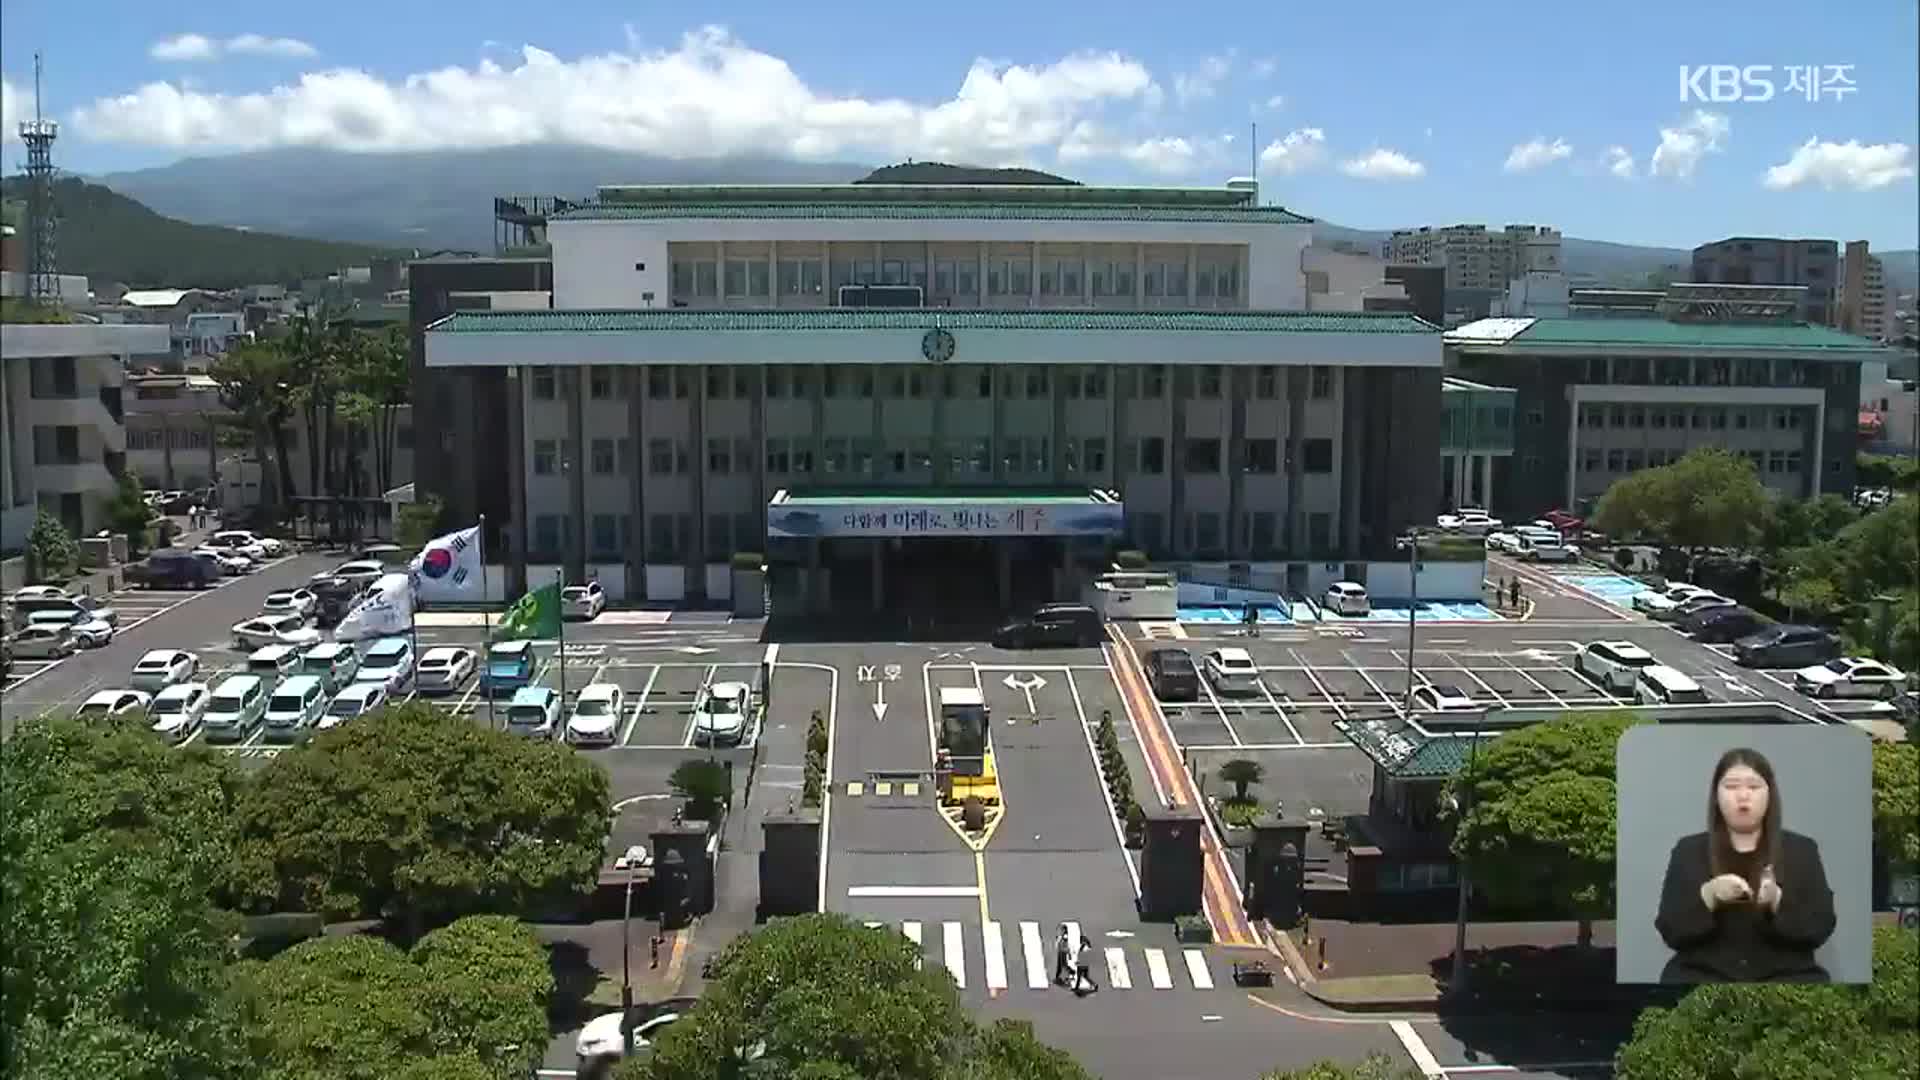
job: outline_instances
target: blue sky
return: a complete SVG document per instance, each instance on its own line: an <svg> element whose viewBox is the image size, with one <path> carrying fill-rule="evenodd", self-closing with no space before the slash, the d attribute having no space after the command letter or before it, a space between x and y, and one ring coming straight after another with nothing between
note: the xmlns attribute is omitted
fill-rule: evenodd
<svg viewBox="0 0 1920 1080"><path fill-rule="evenodd" d="M563 139L682 157L748 152L878 164L909 157L1030 164L1094 182L1216 183L1250 170L1256 121L1263 194L1302 212L1358 228L1463 221L1548 223L1583 237L1683 247L1736 232L1869 239L1878 249L1915 247L1920 130L1920 17L1912 0L1619 2L1582 6L1469 0L1340 4L1040 4L979 0L965 5L737 3L717 6L468 0L457 5L336 0L330 5L8 0L0 17L7 171L22 158L12 127L32 111L32 51L47 52L46 112L64 124L56 160L72 171L101 172L271 145L333 145L362 152ZM1772 65L1773 100L1680 101L1680 65ZM1812 101L1788 88L1788 66L1848 66L1853 92Z"/></svg>

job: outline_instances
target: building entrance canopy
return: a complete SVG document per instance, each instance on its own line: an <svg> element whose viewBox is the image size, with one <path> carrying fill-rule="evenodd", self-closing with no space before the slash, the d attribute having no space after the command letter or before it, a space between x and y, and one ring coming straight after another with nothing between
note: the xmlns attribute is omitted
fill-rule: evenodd
<svg viewBox="0 0 1920 1080"><path fill-rule="evenodd" d="M828 491L778 492L768 504L768 537L786 539L874 537L878 538L1117 537L1124 532L1124 509L1116 493L1097 490L1026 490L1005 488L925 493Z"/></svg>

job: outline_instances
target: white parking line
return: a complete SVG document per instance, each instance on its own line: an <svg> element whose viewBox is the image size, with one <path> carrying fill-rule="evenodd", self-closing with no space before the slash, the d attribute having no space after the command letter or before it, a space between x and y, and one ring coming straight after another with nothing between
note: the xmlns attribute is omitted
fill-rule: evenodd
<svg viewBox="0 0 1920 1080"><path fill-rule="evenodd" d="M1538 688L1562 708L1569 707L1567 701L1550 689L1546 685L1523 669L1513 664L1502 656L1501 661L1507 667L1519 674Z"/></svg>
<svg viewBox="0 0 1920 1080"><path fill-rule="evenodd" d="M1191 982L1196 989L1211 990L1214 986L1213 978L1200 949L1188 948L1183 950L1184 959Z"/></svg>
<svg viewBox="0 0 1920 1080"><path fill-rule="evenodd" d="M698 713L697 709L703 698L705 692L711 685L718 665L707 665L700 691L696 692L689 712L687 724L681 744L682 748L692 748L694 744L694 737Z"/></svg>
<svg viewBox="0 0 1920 1080"><path fill-rule="evenodd" d="M965 955L963 929L960 923L951 921L943 922L943 955L944 963L958 988L966 989Z"/></svg>
<svg viewBox="0 0 1920 1080"><path fill-rule="evenodd" d="M1474 669L1462 663L1449 653L1443 651L1441 655L1463 671L1503 708L1510 706L1508 700L1477 674Z"/></svg>
<svg viewBox="0 0 1920 1080"><path fill-rule="evenodd" d="M1156 989L1164 990L1171 989L1173 985L1170 968L1163 950L1156 948L1146 948L1144 952L1148 967L1151 985Z"/></svg>
<svg viewBox="0 0 1920 1080"><path fill-rule="evenodd" d="M1356 669L1361 676L1381 699L1395 712L1396 716L1404 717L1405 711L1400 701L1396 700L1390 695L1375 681L1367 668L1358 665L1358 661L1345 650L1341 653L1352 663L1356 665Z"/></svg>
<svg viewBox="0 0 1920 1080"><path fill-rule="evenodd" d="M1212 686L1210 679L1203 674L1199 681L1222 724L1226 729L1234 745L1239 746L1243 744L1243 740L1239 736L1234 728Z"/></svg>
<svg viewBox="0 0 1920 1080"><path fill-rule="evenodd" d="M1268 686L1263 676L1256 676L1256 682L1269 704L1280 717L1290 733L1298 743L1304 745L1306 741L1287 716L1285 711Z"/></svg>
<svg viewBox="0 0 1920 1080"><path fill-rule="evenodd" d="M620 739L620 745L630 745L633 732L645 708L654 685L659 675L660 669L657 665L652 668L629 717Z"/></svg>
<svg viewBox="0 0 1920 1080"><path fill-rule="evenodd" d="M1347 720L1349 715L1345 705L1331 694L1310 665L1309 666L1296 650L1289 648L1288 653L1307 675L1321 695L1336 712L1342 721Z"/></svg>

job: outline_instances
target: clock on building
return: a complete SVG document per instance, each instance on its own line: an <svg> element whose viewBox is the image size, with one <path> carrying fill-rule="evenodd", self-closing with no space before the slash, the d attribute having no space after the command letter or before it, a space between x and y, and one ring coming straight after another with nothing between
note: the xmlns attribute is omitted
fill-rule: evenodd
<svg viewBox="0 0 1920 1080"><path fill-rule="evenodd" d="M935 328L926 332L923 337L921 346L923 355L927 360L936 363L948 361L955 354L956 344L953 334L944 329Z"/></svg>

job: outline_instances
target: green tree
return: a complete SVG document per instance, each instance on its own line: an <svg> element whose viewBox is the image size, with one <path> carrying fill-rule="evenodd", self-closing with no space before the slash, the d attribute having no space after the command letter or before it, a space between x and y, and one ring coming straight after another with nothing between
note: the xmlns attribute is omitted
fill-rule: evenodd
<svg viewBox="0 0 1920 1080"><path fill-rule="evenodd" d="M898 934L868 929L838 914L822 914L775 920L733 941L721 952L701 1000L680 1020L663 1031L649 1058L624 1060L614 1074L620 1080L712 1080L739 1076L804 1077L828 1080L918 1080L931 1077L958 1080L1078 1080L1087 1075L1062 1054L1047 1051L1020 1026L975 1027L967 1016L951 978L936 965L921 965L918 950Z"/></svg>
<svg viewBox="0 0 1920 1080"><path fill-rule="evenodd" d="M1870 985L1708 985L1691 990L1675 1007L1648 1009L1636 1021L1633 1037L1616 1055L1615 1074L1621 1080L1787 1080L1844 1075L1852 1080L1892 1080L1910 1078L1920 1057L1920 991L1915 975L1920 956L1914 932L1887 926L1874 931L1873 980Z"/></svg>
<svg viewBox="0 0 1920 1080"><path fill-rule="evenodd" d="M560 744L521 739L418 702L388 707L359 723L336 728L272 760L249 788L238 814L240 836L234 859L235 894L250 909L298 907L344 918L379 916L397 921L412 941L431 923L469 914L522 912L586 893L595 881L611 819L607 776L595 763Z"/></svg>
<svg viewBox="0 0 1920 1080"><path fill-rule="evenodd" d="M424 499L401 506L396 517L395 526L395 541L406 548L422 548L439 533L444 507L442 500L437 495L429 495Z"/></svg>
<svg viewBox="0 0 1920 1080"><path fill-rule="evenodd" d="M1893 743L1875 740L1872 759L1873 775L1872 783L1873 817L1876 848L1910 869L1920 863L1920 747L1911 742Z"/></svg>
<svg viewBox="0 0 1920 1080"><path fill-rule="evenodd" d="M1355 1064L1350 1065L1331 1060L1322 1060L1304 1068L1271 1071L1263 1076L1260 1080L1414 1080L1422 1075L1416 1070L1395 1064L1385 1056L1376 1053Z"/></svg>
<svg viewBox="0 0 1920 1080"><path fill-rule="evenodd" d="M262 501L285 517L295 490L287 441L287 426L294 413L288 385L294 371L290 356L279 342L262 341L241 345L215 358L207 372L217 382L222 405L235 415L250 434L255 458L262 472Z"/></svg>
<svg viewBox="0 0 1920 1080"><path fill-rule="evenodd" d="M1591 945L1592 920L1610 915L1614 902L1616 814L1615 761L1619 736L1639 720L1629 714L1575 714L1508 733L1481 746L1471 767L1453 777L1449 790L1464 811L1453 840L1453 854L1466 861L1473 885L1497 905L1525 908L1550 905L1578 918L1578 943Z"/></svg>
<svg viewBox="0 0 1920 1080"><path fill-rule="evenodd" d="M1749 459L1718 447L1703 447L1691 451L1673 464L1636 472L1609 487L1594 512L1594 523L1603 531L1620 537L1651 536L1690 550L1715 547L1745 547L1755 538L1769 504L1767 493Z"/></svg>
<svg viewBox="0 0 1920 1080"><path fill-rule="evenodd" d="M224 980L235 924L206 901L225 859L237 781L224 760L198 748L175 751L141 730L94 726L50 716L22 724L0 755L0 885L7 921L0 952L0 1075L35 1077L110 1077L137 1079L249 1076L235 1016L223 997Z"/></svg>
<svg viewBox="0 0 1920 1080"><path fill-rule="evenodd" d="M148 527L154 516L152 508L146 503L141 482L134 472L126 470L118 477L115 496L106 507L106 514L111 528L126 537L129 554L144 550L148 543Z"/></svg>
<svg viewBox="0 0 1920 1080"><path fill-rule="evenodd" d="M34 524L27 539L26 552L28 575L33 581L38 583L63 581L74 572L79 563L80 555L78 544L58 518L42 506L37 512Z"/></svg>
<svg viewBox="0 0 1920 1080"><path fill-rule="evenodd" d="M1223 764L1218 771L1218 775L1223 782L1232 784L1236 788L1232 801L1245 803L1249 800L1248 790L1250 786L1258 784L1264 776L1264 767L1258 762L1248 759L1232 759Z"/></svg>
<svg viewBox="0 0 1920 1080"><path fill-rule="evenodd" d="M668 780L673 791L686 801L687 817L694 820L713 821L730 802L732 794L731 774L723 764L715 760L689 759L677 766Z"/></svg>
<svg viewBox="0 0 1920 1080"><path fill-rule="evenodd" d="M396 1075L414 1080L459 1080L526 1075L547 1048L546 1006L553 987L543 949L526 928L510 919L480 918L460 920L426 937L408 954L379 938L362 935L325 937L304 942L265 962L249 961L235 968L232 993L247 1018L254 1056L271 1080L383 1080Z"/></svg>

